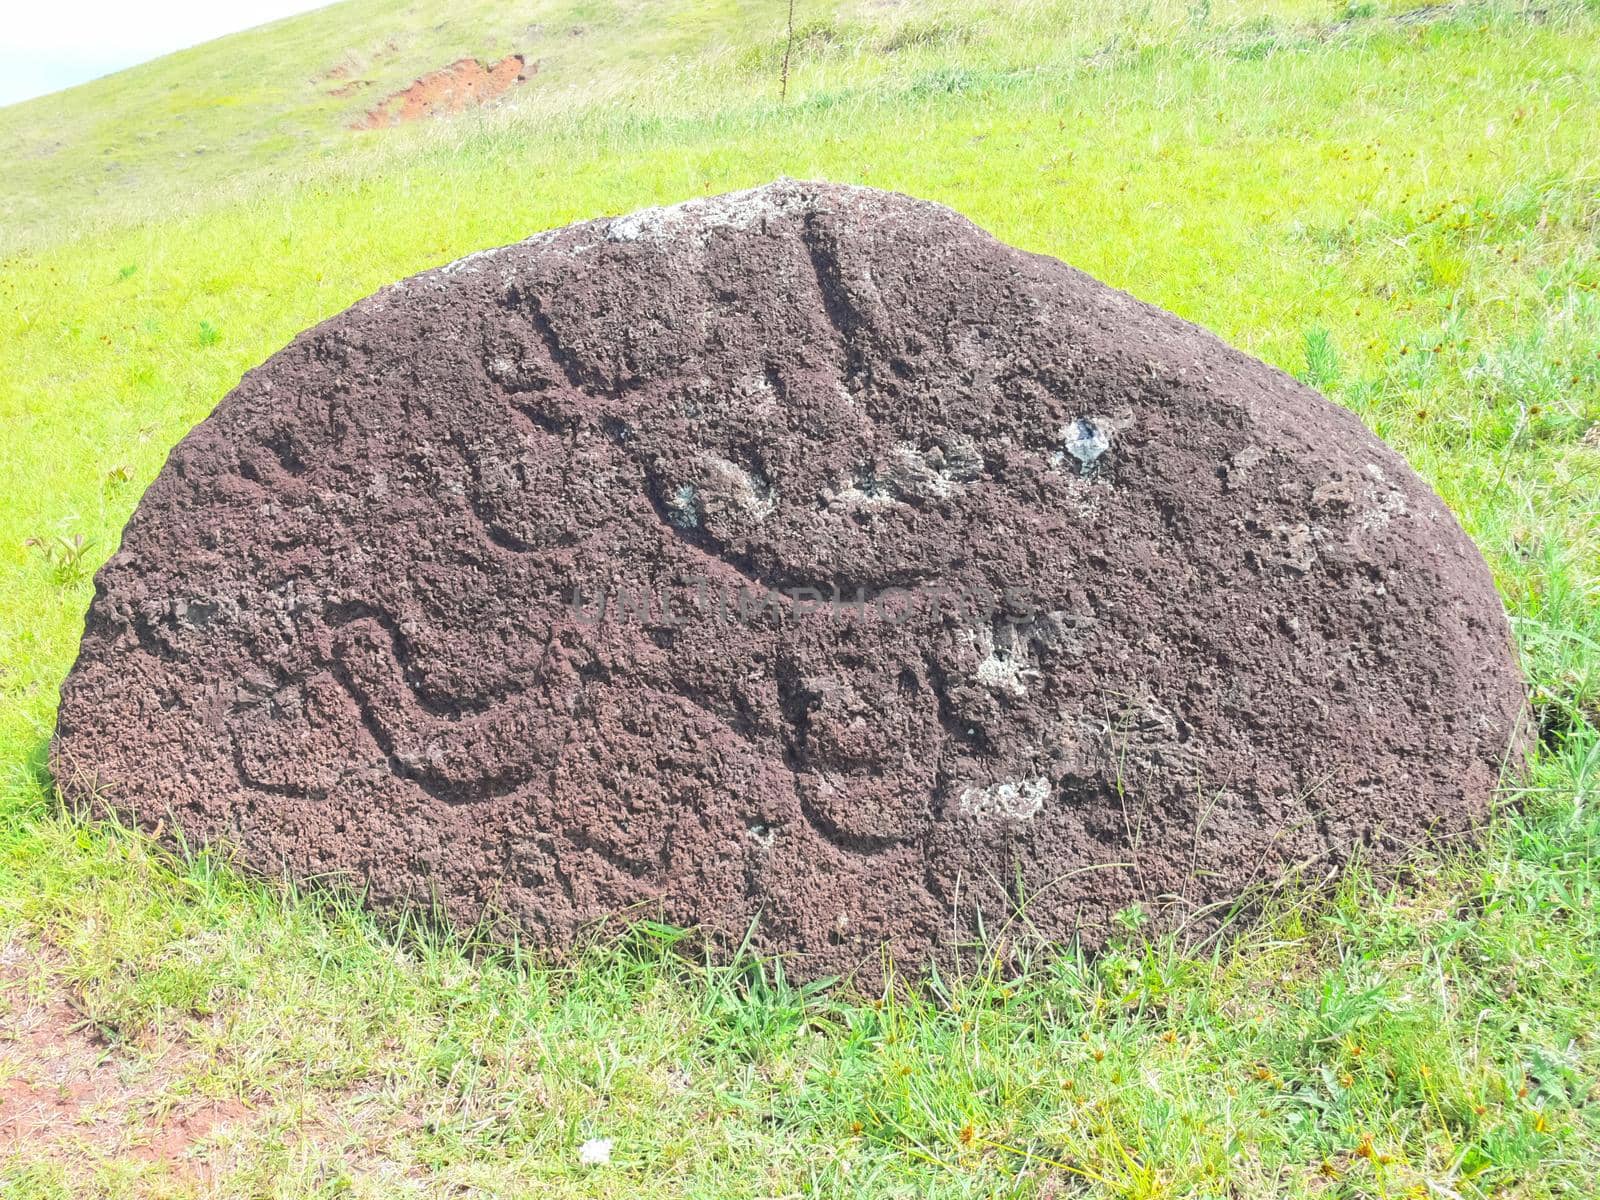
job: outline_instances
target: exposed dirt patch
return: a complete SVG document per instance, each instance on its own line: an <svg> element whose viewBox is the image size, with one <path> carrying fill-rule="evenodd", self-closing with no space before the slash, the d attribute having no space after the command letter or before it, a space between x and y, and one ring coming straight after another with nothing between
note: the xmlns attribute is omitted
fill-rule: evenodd
<svg viewBox="0 0 1600 1200"><path fill-rule="evenodd" d="M111 1041L83 1014L72 993L54 973L52 963L20 945L0 948L0 1161L57 1162L70 1166L84 1159L133 1159L178 1178L203 1182L211 1178L216 1165L203 1145L226 1124L247 1120L251 1111L240 1102L193 1098L172 1107L156 1103L198 1052L183 1042L135 1048Z"/></svg>
<svg viewBox="0 0 1600 1200"><path fill-rule="evenodd" d="M447 67L424 75L405 88L390 95L351 127L359 129L375 129L457 112L486 103L524 81L537 70L537 63L529 65L522 55L513 54L487 66L479 59L463 58Z"/></svg>

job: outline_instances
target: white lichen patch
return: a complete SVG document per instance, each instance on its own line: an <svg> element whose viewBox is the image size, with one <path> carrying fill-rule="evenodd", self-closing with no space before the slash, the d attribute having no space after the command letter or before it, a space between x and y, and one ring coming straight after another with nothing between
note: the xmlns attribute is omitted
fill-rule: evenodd
<svg viewBox="0 0 1600 1200"><path fill-rule="evenodd" d="M1080 716L1078 728L1081 745L1091 746L1099 743L1101 758L1118 764L1123 772L1151 770L1174 775L1179 778L1190 777L1205 769L1205 753L1191 736L1182 717L1153 696L1147 694L1127 698L1117 703L1114 709L1086 710Z"/></svg>
<svg viewBox="0 0 1600 1200"><path fill-rule="evenodd" d="M945 444L938 444L925 449L910 443L901 443L890 451L880 469L884 480L898 492L919 498L946 499L961 494L966 483L978 477L983 471L983 458L970 438L956 438Z"/></svg>
<svg viewBox="0 0 1600 1200"><path fill-rule="evenodd" d="M708 484L708 490L726 497L742 512L760 523L775 511L778 501L776 490L765 477L729 460L713 454L703 454L700 459L701 467Z"/></svg>
<svg viewBox="0 0 1600 1200"><path fill-rule="evenodd" d="M1409 504L1404 493L1391 485L1381 467L1374 463L1368 463L1364 470L1370 482L1367 488L1368 505L1359 522L1361 529L1370 531L1387 525L1394 519L1407 513Z"/></svg>
<svg viewBox="0 0 1600 1200"><path fill-rule="evenodd" d="M814 208L816 197L811 190L793 180L780 180L764 186L714 197L693 199L673 205L646 209L612 220L605 230L606 241L628 243L644 240L681 240L692 231L700 245L705 245L712 232L719 230L738 231L758 227L770 219L802 214Z"/></svg>
<svg viewBox="0 0 1600 1200"><path fill-rule="evenodd" d="M946 439L926 448L910 443L897 444L878 460L857 469L850 478L824 494L823 500L831 505L878 507L905 502L944 500L960 495L966 484L982 475L985 461L972 439L963 436Z"/></svg>
<svg viewBox="0 0 1600 1200"><path fill-rule="evenodd" d="M824 492L823 499L831 506L874 508L888 507L899 502L892 487L872 468L859 469L849 480L843 482L830 492Z"/></svg>
<svg viewBox="0 0 1600 1200"><path fill-rule="evenodd" d="M437 269L437 275L448 276L466 273L475 273L482 267L512 247L502 246L475 251L442 266Z"/></svg>
<svg viewBox="0 0 1600 1200"><path fill-rule="evenodd" d="M1041 776L1023 780L1005 780L983 787L966 787L957 795L957 806L963 814L981 819L999 819L1026 821L1036 815L1050 795L1049 780Z"/></svg>
<svg viewBox="0 0 1600 1200"><path fill-rule="evenodd" d="M1397 517L1405 515L1408 511L1408 503L1403 492L1396 490L1390 490L1377 499L1361 518L1360 525L1363 530L1372 530L1384 527Z"/></svg>
<svg viewBox="0 0 1600 1200"><path fill-rule="evenodd" d="M990 655L981 661L975 675L978 682L993 690L1006 692L1019 698L1027 694L1025 679L1030 675L1037 676L1037 671L1029 671L1018 661Z"/></svg>
<svg viewBox="0 0 1600 1200"><path fill-rule="evenodd" d="M977 682L992 690L1020 698L1026 695L1029 683L1041 677L1041 673L1033 664L1029 656L1027 640L1008 625L997 630L983 627L963 631L963 637L971 645L978 660L973 675Z"/></svg>
<svg viewBox="0 0 1600 1200"><path fill-rule="evenodd" d="M1341 474L1318 485L1312 492L1312 504L1336 518L1353 520L1351 535L1380 529L1409 512L1409 502L1404 491L1392 484L1381 467L1375 463L1367 463L1360 475Z"/></svg>

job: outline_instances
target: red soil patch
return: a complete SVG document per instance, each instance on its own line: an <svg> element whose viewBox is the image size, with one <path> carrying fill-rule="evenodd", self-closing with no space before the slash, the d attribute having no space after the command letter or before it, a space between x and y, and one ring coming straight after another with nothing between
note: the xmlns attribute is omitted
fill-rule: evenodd
<svg viewBox="0 0 1600 1200"><path fill-rule="evenodd" d="M209 1158L199 1147L220 1125L244 1120L250 1111L237 1101L202 1100L176 1107L150 1106L147 1101L163 1092L185 1059L196 1052L181 1042L157 1048L148 1056L110 1042L77 1010L69 992L55 981L42 998L28 994L26 965L17 947L0 947L0 1164L11 1154L26 1160L69 1162L87 1152L91 1158L124 1158L151 1164L181 1179L203 1181L211 1174Z"/></svg>
<svg viewBox="0 0 1600 1200"><path fill-rule="evenodd" d="M522 55L509 55L490 66L474 58L463 58L447 67L424 75L405 88L390 95L351 127L359 129L373 129L465 110L496 98L537 71L537 64L528 65Z"/></svg>

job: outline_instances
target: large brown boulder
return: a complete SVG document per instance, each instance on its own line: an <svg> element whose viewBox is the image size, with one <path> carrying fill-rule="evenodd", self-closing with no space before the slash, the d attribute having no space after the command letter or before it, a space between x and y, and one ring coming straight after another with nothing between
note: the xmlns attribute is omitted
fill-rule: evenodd
<svg viewBox="0 0 1600 1200"><path fill-rule="evenodd" d="M1196 918L1294 867L1378 858L1478 822L1518 735L1525 697L1486 564L1436 495L1352 415L1199 329L1055 261L1005 246L948 209L874 190L784 181L749 192L572 226L407 279L308 332L249 375L174 451L99 577L79 660L64 688L53 763L62 786L198 840L226 840L260 870L351 881L378 903L437 902L462 922L500 913L552 948L609 913L649 915L791 956L790 971L806 977L876 959L881 942L907 966L1012 926L1096 944L1117 912L1136 904L1166 923Z"/></svg>

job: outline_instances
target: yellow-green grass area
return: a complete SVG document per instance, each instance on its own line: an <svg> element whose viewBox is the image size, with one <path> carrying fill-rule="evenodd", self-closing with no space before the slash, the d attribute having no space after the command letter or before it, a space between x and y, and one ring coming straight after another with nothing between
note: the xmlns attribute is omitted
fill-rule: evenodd
<svg viewBox="0 0 1600 1200"><path fill-rule="evenodd" d="M7 1197L180 1196L1591 1197L1600 1173L1600 304L1600 11L1593 5L1216 9L1156 4L1111 8L806 14L787 98L775 94L782 14L749 19L750 38L654 68L652 88L508 107L221 186L150 209L99 212L88 231L34 230L0 266L0 757L0 1030L33 1030L44 1011L99 1069L108 1099L41 1133L0 1138L0 1189ZM953 205L1010 242L1062 257L1314 382L1402 451L1457 512L1493 565L1534 692L1541 744L1478 845L1442 849L1396 879L1350 870L1330 889L1289 889L1264 900L1265 916L1200 946L1146 936L1134 911L1116 948L1094 959L1022 942L1023 967L861 996L850 985L796 990L773 963L702 964L673 952L677 933L647 925L558 966L458 933L377 924L350 901L250 880L217 853L166 854L136 834L62 812L52 801L42 756L98 565L168 450L244 372L301 330L393 278L569 220L753 184L782 174L889 186ZM26 1083L38 1039L0 1042L0 1098ZM609 1164L579 1162L588 1140L611 1139ZM891 46L871 21L925 31Z"/></svg>
<svg viewBox="0 0 1600 1200"><path fill-rule="evenodd" d="M1090 58L1100 65L1169 47L1177 37L1194 46L1209 42L1237 55L1261 54L1329 23L1329 0L1075 0L795 0L792 25L786 0L448 0L346 0L323 9L201 45L67 91L0 109L0 251L137 218L151 219L246 194L268 177L313 176L330 169L363 171L428 139L426 129L353 132L350 126L410 82L468 56L488 63L512 52L524 56L530 79L496 102L496 111L522 127L603 111L674 119L727 117L729 106L783 95L836 103L869 83L921 91L963 87L972 71L1028 74L1040 67ZM1348 22L1380 16L1370 3L1337 14ZM1384 15L1406 21L1405 3Z"/></svg>

